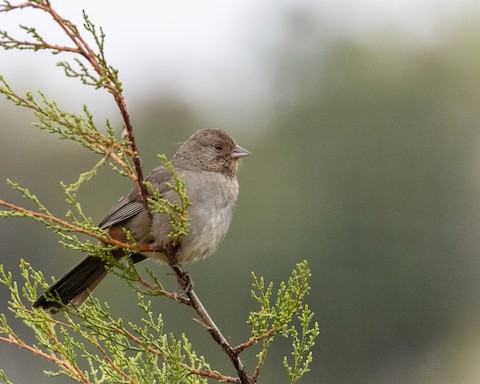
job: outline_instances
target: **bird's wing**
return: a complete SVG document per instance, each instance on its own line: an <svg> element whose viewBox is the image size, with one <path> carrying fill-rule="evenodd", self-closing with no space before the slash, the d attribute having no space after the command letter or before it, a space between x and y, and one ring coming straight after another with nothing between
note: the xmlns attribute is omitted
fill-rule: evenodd
<svg viewBox="0 0 480 384"><path fill-rule="evenodd" d="M137 188L133 188L127 195L120 199L116 205L108 212L100 222L98 226L102 229L107 229L112 226L125 221L133 217L139 213L146 210L140 194ZM146 177L146 181L151 182L153 186L159 190L160 196L168 189L166 182L171 182L171 176L169 171L162 167L157 167Z"/></svg>
<svg viewBox="0 0 480 384"><path fill-rule="evenodd" d="M114 225L124 221L132 217L145 210L145 207L142 200L138 198L134 199L130 199L130 194L121 199L104 217L101 221L98 226L102 229L106 229Z"/></svg>

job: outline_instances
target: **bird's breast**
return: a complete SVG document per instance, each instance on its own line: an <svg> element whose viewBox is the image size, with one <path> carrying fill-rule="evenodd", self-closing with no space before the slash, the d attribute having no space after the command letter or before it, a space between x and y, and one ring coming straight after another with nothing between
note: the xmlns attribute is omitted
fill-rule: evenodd
<svg viewBox="0 0 480 384"><path fill-rule="evenodd" d="M216 250L226 234L230 225L238 194L238 184L236 179L219 174L215 174L205 179L200 191L197 184L190 186L187 178L187 190L191 205L189 211L190 219L190 227L189 234L184 237L181 241L181 263L189 262L193 262L208 256Z"/></svg>

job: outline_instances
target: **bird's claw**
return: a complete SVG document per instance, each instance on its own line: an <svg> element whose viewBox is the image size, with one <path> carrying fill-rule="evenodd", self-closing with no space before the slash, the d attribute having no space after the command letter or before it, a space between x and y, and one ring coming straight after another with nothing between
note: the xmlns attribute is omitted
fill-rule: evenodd
<svg viewBox="0 0 480 384"><path fill-rule="evenodd" d="M176 296L188 296L188 294L193 288L193 282L189 273L188 272L184 272L182 276L177 277L178 285L177 290L175 293Z"/></svg>

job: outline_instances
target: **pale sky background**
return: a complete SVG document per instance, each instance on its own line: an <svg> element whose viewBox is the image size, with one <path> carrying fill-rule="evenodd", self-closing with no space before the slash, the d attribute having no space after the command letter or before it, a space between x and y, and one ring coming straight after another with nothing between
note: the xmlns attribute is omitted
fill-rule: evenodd
<svg viewBox="0 0 480 384"><path fill-rule="evenodd" d="M355 38L381 38L384 32L414 44L433 44L449 34L458 16L479 11L474 0L366 0L362 1L302 0L265 0L260 2L251 0L157 1L144 1L135 6L130 2L85 0L81 2L55 1L54 6L67 18L81 26L81 10L85 9L93 21L107 33L106 48L111 65L119 69L121 79L124 83L128 102L139 101L154 92L158 95L167 94L204 107L210 103L213 108L243 105L250 106L267 100L271 96L272 82L279 80L272 77L269 61L288 36L287 14L294 10L307 24L312 36L325 35L325 45L340 36L348 35ZM97 113L109 109L110 99L99 92L84 94L85 89L59 76L55 63L60 59L56 56L24 54L0 51L0 71L13 85L22 79L32 87L44 90L52 97L77 106L88 102ZM0 28L12 31L17 23L36 26L43 35L52 37L52 41L60 42L61 34L47 18L43 18L37 13L17 12L0 16ZM66 98L64 90L67 85L73 98ZM308 40L308 30L302 38Z"/></svg>

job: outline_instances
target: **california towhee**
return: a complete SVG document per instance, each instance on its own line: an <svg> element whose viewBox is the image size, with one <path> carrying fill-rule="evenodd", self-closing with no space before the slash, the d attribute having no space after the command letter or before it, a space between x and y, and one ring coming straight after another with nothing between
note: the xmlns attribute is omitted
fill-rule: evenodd
<svg viewBox="0 0 480 384"><path fill-rule="evenodd" d="M176 255L178 264L197 261L206 257L215 251L224 237L230 225L238 194L238 182L236 178L239 159L251 153L236 144L234 140L223 131L210 129L197 131L181 146L171 161L177 174L184 177L187 192L191 205L189 209L190 225L188 234L181 238ZM153 245L160 250L168 244L171 227L168 215L155 212L150 219L138 188L134 188L114 206L112 210L100 221L99 228L107 230L114 239L127 241L125 229L129 232L138 245ZM92 291L106 275L105 262L99 257L87 256L50 287L48 291L57 293L64 305L70 302L77 306L81 305ZM152 170L146 178L160 192L160 197L170 201L178 201L178 194L168 187L167 183L173 184L171 173L162 165ZM132 255L132 261L138 262L150 257L168 262L166 254L160 251ZM33 306L55 311L59 304L46 299L45 294L37 298ZM125 256L120 248L111 252L118 258Z"/></svg>

